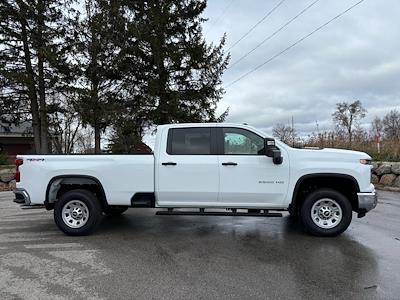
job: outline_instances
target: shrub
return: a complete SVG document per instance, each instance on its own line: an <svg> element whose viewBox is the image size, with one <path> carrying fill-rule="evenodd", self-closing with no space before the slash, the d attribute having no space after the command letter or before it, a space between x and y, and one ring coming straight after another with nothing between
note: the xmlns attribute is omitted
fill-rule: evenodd
<svg viewBox="0 0 400 300"><path fill-rule="evenodd" d="M7 153L3 152L0 152L0 165L7 165L9 164L8 157Z"/></svg>

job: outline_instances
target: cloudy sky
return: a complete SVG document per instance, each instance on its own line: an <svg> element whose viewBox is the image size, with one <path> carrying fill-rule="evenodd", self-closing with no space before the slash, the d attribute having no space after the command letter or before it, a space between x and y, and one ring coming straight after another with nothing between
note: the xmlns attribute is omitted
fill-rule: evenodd
<svg viewBox="0 0 400 300"><path fill-rule="evenodd" d="M227 122L245 122L269 132L275 123L288 123L293 115L296 129L303 135L315 130L317 120L320 130L329 129L332 125L331 115L337 102L360 100L368 111L367 117L363 121L366 127L376 115L382 116L392 109L400 109L400 0L366 0L344 15L282 55L278 57L248 76L229 86L230 83L281 51L357 2L359 0L320 0L289 25L244 59L227 70L223 78L226 93L217 110L222 113L229 106L230 112ZM227 49L231 46L257 22L282 0L209 0L207 9L204 16L209 19L204 25L204 32L208 41L217 42L223 34L227 33ZM232 63L249 51L316 0L286 0L245 38L230 50Z"/></svg>

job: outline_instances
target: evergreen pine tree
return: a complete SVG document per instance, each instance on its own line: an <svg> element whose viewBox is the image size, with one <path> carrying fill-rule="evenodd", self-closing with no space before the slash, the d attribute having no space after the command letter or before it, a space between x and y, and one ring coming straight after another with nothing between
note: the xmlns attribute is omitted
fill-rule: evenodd
<svg viewBox="0 0 400 300"><path fill-rule="evenodd" d="M135 86L135 90L129 90L127 99L140 101L128 102L127 108L133 104L135 112L138 104L146 109L145 115L152 124L161 124L177 122L201 122L216 120L215 113L216 106L223 94L223 90L221 86L221 77L230 57L225 55L223 49L225 41L225 35L218 45L207 44L202 34L202 23L206 20L200 16L206 7L206 1L196 0L184 0L180 1L166 0L152 0L150 1L125 1L127 11L126 16L130 17L127 21L127 29L124 49L123 66L130 69L125 72L126 86Z"/></svg>
<svg viewBox="0 0 400 300"><path fill-rule="evenodd" d="M113 13L111 2L100 0L85 0L84 4L85 12L84 18L76 24L76 30L75 34L77 42L75 59L75 63L78 69L78 78L74 85L75 89L79 94L75 106L76 110L81 116L83 124L88 124L94 129L95 143L95 153L100 153L101 149L101 135L111 123L116 114L116 108L115 103L117 99L118 79L116 69L114 65L118 50L112 42L112 36L118 34L114 26Z"/></svg>
<svg viewBox="0 0 400 300"><path fill-rule="evenodd" d="M68 14L72 11L69 0L39 0L35 1L13 0L5 0L0 3L0 45L1 49L0 60L0 100L4 106L11 100L13 104L9 112L17 119L29 119L32 123L36 153L48 153L48 138L47 97L49 93L53 93L67 82L70 77L70 71L66 62L68 50L67 27Z"/></svg>
<svg viewBox="0 0 400 300"><path fill-rule="evenodd" d="M112 136L112 145L125 145L117 149L127 149L126 143L132 142L131 148L140 147L145 129L160 124L182 122L194 122L223 121L229 112L228 108L219 118L215 114L216 105L223 95L223 90L221 86L221 77L228 63L229 55L225 55L223 49L225 41L224 36L218 45L207 44L202 34L202 24L206 20L200 16L206 7L206 1L193 0L174 1L170 0L154 1L117 1L119 19L113 24L119 24L118 35L113 36L113 42L119 50L116 68L120 73L121 82L120 89L119 105L122 109L114 125L114 132ZM131 132L127 138L127 127Z"/></svg>

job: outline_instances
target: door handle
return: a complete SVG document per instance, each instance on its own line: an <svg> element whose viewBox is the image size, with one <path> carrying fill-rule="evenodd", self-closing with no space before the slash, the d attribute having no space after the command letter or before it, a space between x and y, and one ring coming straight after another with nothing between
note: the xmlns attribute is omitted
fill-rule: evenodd
<svg viewBox="0 0 400 300"><path fill-rule="evenodd" d="M164 162L161 164L165 166L170 165L177 165L177 163L173 162Z"/></svg>
<svg viewBox="0 0 400 300"><path fill-rule="evenodd" d="M225 162L221 164L224 166L234 166L239 165L237 163L233 162Z"/></svg>

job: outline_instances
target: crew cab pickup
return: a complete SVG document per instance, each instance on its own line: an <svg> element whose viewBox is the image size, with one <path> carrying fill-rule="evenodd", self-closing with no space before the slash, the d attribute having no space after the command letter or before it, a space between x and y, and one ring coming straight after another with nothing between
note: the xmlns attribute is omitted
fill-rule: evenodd
<svg viewBox="0 0 400 300"><path fill-rule="evenodd" d="M282 211L288 211L293 218L300 218L306 230L313 235L324 236L335 236L346 230L352 219L353 210L360 218L377 205L377 196L370 181L371 157L365 153L338 149L296 149L270 137L260 130L247 125L218 123L160 125L157 129L154 154L130 155L18 155L16 161L16 202L22 203L25 207L41 205L49 210L53 209L55 224L65 233L71 235L86 235L94 229L104 215L118 215L130 208L158 208L157 215L240 216L273 217L282 216Z"/></svg>

